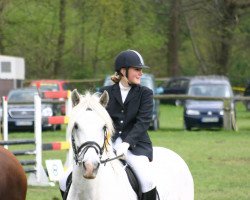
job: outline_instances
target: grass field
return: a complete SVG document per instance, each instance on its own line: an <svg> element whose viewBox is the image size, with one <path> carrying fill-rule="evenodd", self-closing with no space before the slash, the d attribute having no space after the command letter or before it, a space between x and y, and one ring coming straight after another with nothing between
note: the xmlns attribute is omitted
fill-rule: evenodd
<svg viewBox="0 0 250 200"><path fill-rule="evenodd" d="M183 130L182 107L178 107L161 105L160 112L160 130L155 132L150 133L154 146L161 146L166 147L178 153L187 163L193 176L195 185L195 200L250 200L250 112L246 112L242 104L238 102L237 109L237 123L239 130L238 132L219 130L197 130L188 132ZM58 186L54 187L28 187L27 200L50 200L61 199ZM65 139L65 129L60 132L43 132L43 142L62 141ZM51 151L43 153L43 159L61 159L64 161L66 153L65 151ZM9 138L28 138L33 137L33 133L12 133Z"/></svg>

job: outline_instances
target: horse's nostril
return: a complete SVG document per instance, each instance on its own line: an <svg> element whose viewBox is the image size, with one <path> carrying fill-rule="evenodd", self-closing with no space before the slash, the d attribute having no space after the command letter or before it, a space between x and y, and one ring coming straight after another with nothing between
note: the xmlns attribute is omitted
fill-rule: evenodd
<svg viewBox="0 0 250 200"><path fill-rule="evenodd" d="M76 122L74 125L74 129L78 130L76 129L78 129L78 124Z"/></svg>

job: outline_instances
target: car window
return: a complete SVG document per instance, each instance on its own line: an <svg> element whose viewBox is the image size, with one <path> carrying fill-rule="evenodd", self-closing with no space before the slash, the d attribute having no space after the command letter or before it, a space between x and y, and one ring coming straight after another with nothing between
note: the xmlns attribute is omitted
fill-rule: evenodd
<svg viewBox="0 0 250 200"><path fill-rule="evenodd" d="M141 85L144 86L145 86L151 89L152 90L154 90L154 82L152 78L148 76L142 76L141 79ZM109 76L107 77L106 77L104 82L104 86L108 86L114 84L114 83L110 78L110 76Z"/></svg>
<svg viewBox="0 0 250 200"><path fill-rule="evenodd" d="M25 91L19 91L11 93L10 94L8 97L8 101L11 102L23 102L21 101L25 102L28 101L29 103L29 101L33 102L34 100L34 92L28 91L29 92Z"/></svg>
<svg viewBox="0 0 250 200"><path fill-rule="evenodd" d="M194 84L196 85L191 85L189 89L188 94L192 96L199 96L222 97L230 97L231 95L230 89L228 85L222 84Z"/></svg>
<svg viewBox="0 0 250 200"><path fill-rule="evenodd" d="M141 80L141 85L145 86L151 89L152 90L154 90L154 85L152 79L148 77L142 77Z"/></svg>
<svg viewBox="0 0 250 200"><path fill-rule="evenodd" d="M114 83L111 79L111 77L109 76L105 78L104 85L105 86L113 85Z"/></svg>
<svg viewBox="0 0 250 200"><path fill-rule="evenodd" d="M168 88L169 87L170 88L174 88L179 87L179 82L180 81L177 80L173 81L169 82Z"/></svg>
<svg viewBox="0 0 250 200"><path fill-rule="evenodd" d="M171 80L164 84L163 86L170 89L173 88L187 88L189 83L189 80L187 79L178 79L174 80Z"/></svg>
<svg viewBox="0 0 250 200"><path fill-rule="evenodd" d="M189 80L181 80L180 83L180 87L183 88L187 88L189 83Z"/></svg>
<svg viewBox="0 0 250 200"><path fill-rule="evenodd" d="M62 84L63 90L71 90L71 85L68 83L64 83Z"/></svg>

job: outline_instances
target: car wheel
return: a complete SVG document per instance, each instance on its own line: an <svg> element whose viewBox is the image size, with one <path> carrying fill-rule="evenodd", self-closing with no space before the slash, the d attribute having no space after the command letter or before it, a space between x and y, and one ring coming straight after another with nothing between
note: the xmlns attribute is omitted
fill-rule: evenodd
<svg viewBox="0 0 250 200"><path fill-rule="evenodd" d="M56 130L61 130L61 125L57 125L56 128Z"/></svg>
<svg viewBox="0 0 250 200"><path fill-rule="evenodd" d="M185 123L184 124L184 129L188 131L192 131L191 130L192 127L189 125Z"/></svg>

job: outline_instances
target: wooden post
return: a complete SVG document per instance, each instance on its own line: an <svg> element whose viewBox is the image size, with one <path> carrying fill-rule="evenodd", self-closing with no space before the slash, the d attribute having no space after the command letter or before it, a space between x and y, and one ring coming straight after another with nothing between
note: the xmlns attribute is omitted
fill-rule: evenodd
<svg viewBox="0 0 250 200"><path fill-rule="evenodd" d="M223 108L224 112L223 119L223 126L225 130L232 130L232 126L231 113L231 99L229 98L225 98L223 101Z"/></svg>

